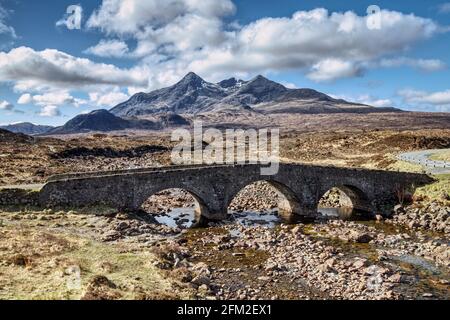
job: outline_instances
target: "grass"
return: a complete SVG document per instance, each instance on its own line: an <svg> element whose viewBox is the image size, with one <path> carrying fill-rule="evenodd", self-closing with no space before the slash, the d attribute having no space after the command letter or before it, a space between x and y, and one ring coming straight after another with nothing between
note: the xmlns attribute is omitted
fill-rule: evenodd
<svg viewBox="0 0 450 320"><path fill-rule="evenodd" d="M124 244L111 245L64 234L50 234L46 231L37 231L31 228L3 227L0 234L0 299L29 300L77 300L82 298L89 289L92 279L98 276L105 276L114 284L116 288L107 288L106 296L127 300L132 299L190 299L190 293L186 290L175 290L179 284L168 279L164 272L155 266L157 258L149 251ZM67 286L80 278L80 287ZM80 270L80 277L76 277L70 270ZM14 263L10 261L27 261L27 263ZM16 259L21 255L25 259Z"/></svg>
<svg viewBox="0 0 450 320"><path fill-rule="evenodd" d="M450 162L450 151L448 150L440 152L439 152L432 155L430 157L431 160L440 161L446 161Z"/></svg>
<svg viewBox="0 0 450 320"><path fill-rule="evenodd" d="M415 164L410 163L405 161L396 161L396 162L388 167L388 170L404 172L423 173L424 171L423 167L421 165Z"/></svg>
<svg viewBox="0 0 450 320"><path fill-rule="evenodd" d="M436 182L432 184L421 187L417 189L415 195L424 197L428 200L432 200L447 201L443 197L443 195L450 195L450 174L445 174L439 175L434 176Z"/></svg>

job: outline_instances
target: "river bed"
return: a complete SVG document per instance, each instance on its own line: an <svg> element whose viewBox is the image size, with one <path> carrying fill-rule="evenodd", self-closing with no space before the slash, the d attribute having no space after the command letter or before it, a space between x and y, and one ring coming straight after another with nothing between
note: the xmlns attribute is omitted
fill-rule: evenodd
<svg viewBox="0 0 450 320"><path fill-rule="evenodd" d="M372 241L368 243L356 243L339 239L332 234L321 232L320 228L330 221L339 220L348 228L369 228L389 240L397 235L406 234L405 230L384 222L372 221L361 213L347 208L323 208L319 210L323 217L315 222L303 222L299 219L287 219L279 215L277 210L271 210L263 213L253 212L231 212L229 220L204 229L190 229L186 234L193 238L202 237L201 241L195 240L191 242L191 250L197 253L197 261L209 264L216 260L225 266L213 278L224 287L228 289L227 278L234 280L229 283L233 288L240 287L238 283L239 276L232 270L239 270L245 274L245 285L251 287L255 285L259 288L259 281L251 279L266 278L260 270L266 262L260 261L261 256L269 255L264 260L270 261L273 250L284 246L283 240L275 247L266 244L263 251L251 249L251 243L265 241L268 239L258 237L263 229L266 237L268 233L275 238L274 244L282 228L294 228L301 225L302 233L309 237L309 241L322 243L338 249L340 257L344 259L363 259L376 268L388 268L390 273L399 274L398 283L392 283L392 291L403 299L450 299L449 283L450 274L447 266L438 265L433 261L419 255L412 254L403 248L418 247L429 241L439 241L448 248L448 240L437 234L428 235L425 240L420 240L413 234L392 244L388 241ZM159 222L173 227L190 228L195 224L195 212L193 208L174 209L167 214L156 218ZM279 284L273 283L270 293L276 294L279 286L279 297L296 298L285 293L289 286L286 279L293 270L273 276ZM323 292L318 288L303 285L304 297L299 293L298 298L333 298L333 296ZM229 236L217 248L212 244L217 243L217 234ZM295 286L299 286L308 282L308 276L297 278ZM242 254L242 249L236 250L236 244L245 248L250 251ZM378 276L374 275L370 278L377 286ZM234 297L231 288L227 298ZM259 261L259 265L253 265L252 260ZM243 256L250 259L236 259ZM250 243L249 247L245 244L246 240ZM349 271L342 270L344 274ZM290 246L286 244L288 251ZM233 268L227 269L227 265Z"/></svg>

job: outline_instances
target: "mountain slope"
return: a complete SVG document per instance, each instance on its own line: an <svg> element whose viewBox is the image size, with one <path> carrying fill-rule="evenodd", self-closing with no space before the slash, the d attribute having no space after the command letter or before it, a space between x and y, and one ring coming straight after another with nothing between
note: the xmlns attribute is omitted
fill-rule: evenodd
<svg viewBox="0 0 450 320"><path fill-rule="evenodd" d="M227 96L226 90L217 85L208 83L194 73L189 73L179 82L173 86L148 93L138 93L125 102L113 108L109 111L117 116L126 117L140 116L159 113L173 112L179 114L193 114L202 109L221 100L223 98Z"/></svg>
<svg viewBox="0 0 450 320"><path fill-rule="evenodd" d="M90 113L77 116L66 123L65 125L58 127L46 132L45 135L71 134L93 132L105 132L127 130L160 130L165 128L191 125L189 124L191 123L181 116L171 113L156 116L151 120L146 119L126 118L118 117L106 110L97 110Z"/></svg>
<svg viewBox="0 0 450 320"><path fill-rule="evenodd" d="M1 129L4 129L14 133L22 133L28 135L37 135L45 133L54 128L53 126L36 125L32 123L27 122L24 122L20 123L12 124L4 126L0 126Z"/></svg>
<svg viewBox="0 0 450 320"><path fill-rule="evenodd" d="M0 129L0 143L31 143L35 141L36 140L32 137L21 133L14 133L10 131L4 129Z"/></svg>
<svg viewBox="0 0 450 320"><path fill-rule="evenodd" d="M95 131L105 132L132 129L139 129L150 130L159 129L158 124L147 120L133 120L123 119L114 115L106 110L97 110L88 114L84 114L77 116L62 126L58 127L46 132L46 135L65 134L81 133Z"/></svg>
<svg viewBox="0 0 450 320"><path fill-rule="evenodd" d="M333 98L320 92L310 89L289 89L260 75L249 81L238 80L234 78L224 80L216 84L206 82L196 74L191 72L175 85L148 93L138 93L125 102L111 109L112 114L122 117L139 117L170 112L177 114L186 114L191 115L223 112L232 110L236 115L240 112L281 113L298 113L355 112L362 113L396 111L395 109L383 109L349 102Z"/></svg>

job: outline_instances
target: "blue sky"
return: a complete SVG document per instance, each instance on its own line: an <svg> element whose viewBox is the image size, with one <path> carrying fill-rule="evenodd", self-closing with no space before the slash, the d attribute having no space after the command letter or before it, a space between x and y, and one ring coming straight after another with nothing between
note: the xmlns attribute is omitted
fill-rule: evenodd
<svg viewBox="0 0 450 320"><path fill-rule="evenodd" d="M172 84L189 71L193 71L209 81L216 81L233 76L249 79L260 73L289 87L310 87L337 97L378 106L394 106L407 110L430 111L450 111L450 57L450 4L443 1L394 1L232 0L174 0L169 7L168 1L158 0L139 1L135 0L72 1L60 0L0 0L0 124L28 121L40 124L60 125L78 114L101 108L110 108L138 91L148 91ZM65 13L69 5L77 5L83 11L80 29L72 29ZM370 29L367 23L367 7L376 4L382 11L373 18L378 25Z"/></svg>

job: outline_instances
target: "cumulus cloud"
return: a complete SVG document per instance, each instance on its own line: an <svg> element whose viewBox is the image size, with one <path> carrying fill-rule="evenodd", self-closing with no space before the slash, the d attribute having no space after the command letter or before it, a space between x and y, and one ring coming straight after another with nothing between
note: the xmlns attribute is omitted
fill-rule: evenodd
<svg viewBox="0 0 450 320"><path fill-rule="evenodd" d="M18 100L17 103L22 105L29 104L33 103L33 98L31 94L27 93L22 95L21 95Z"/></svg>
<svg viewBox="0 0 450 320"><path fill-rule="evenodd" d="M450 90L434 92L429 92L417 90L408 89L404 89L398 93L406 102L413 103L425 104L437 106L443 105L446 106L450 106Z"/></svg>
<svg viewBox="0 0 450 320"><path fill-rule="evenodd" d="M106 107L110 108L115 106L122 102L123 102L129 99L129 95L119 91L115 91L111 92L93 92L89 94L90 100L93 103L97 105L95 106L102 107Z"/></svg>
<svg viewBox="0 0 450 320"><path fill-rule="evenodd" d="M131 86L142 86L146 87L148 83L148 70L142 68L122 69L110 64L96 63L88 59L78 58L57 50L49 49L41 51L36 51L27 47L21 47L10 50L10 52L0 52L0 82L15 82L15 89L21 92L35 90L39 91L57 88L69 90L78 89L94 86L110 85Z"/></svg>
<svg viewBox="0 0 450 320"><path fill-rule="evenodd" d="M154 11L156 1L118 0L104 0L102 6L88 19L88 27L98 28L110 35L118 35L136 40L137 46L129 55L143 58L143 62L152 69L153 86L170 84L190 70L206 76L211 80L218 80L231 75L245 76L257 73L279 72L285 70L302 70L314 81L326 81L363 75L365 69L375 66L391 67L401 64L432 71L441 69L444 64L437 60L419 60L405 59L380 62L380 60L406 50L416 43L442 31L439 25L429 19L393 11L382 10L380 14L381 29L371 29L367 27L367 17L358 15L351 11L343 13L330 13L325 9L317 9L297 12L290 17L276 18L264 18L243 26L236 25L232 27L224 25L222 17L234 12L234 7L230 0L212 1L221 6L213 6L211 1L198 1L180 0L168 2Z"/></svg>
<svg viewBox="0 0 450 320"><path fill-rule="evenodd" d="M119 58L124 57L128 54L129 50L128 45L124 41L116 40L101 40L98 44L85 50L84 53L94 55L101 57L105 57L109 58L110 57Z"/></svg>
<svg viewBox="0 0 450 320"><path fill-rule="evenodd" d="M83 91L89 94L89 102L97 106L111 106L124 100L135 93L173 84L189 71L194 71L211 81L218 81L230 76L247 77L260 73L287 71L300 71L314 81L332 81L343 78L362 76L367 69L378 67L388 68L406 66L428 71L437 71L446 67L441 60L414 59L405 57L391 58L401 55L415 44L441 32L442 28L432 20L409 14L385 10L380 11L381 29L371 29L367 27L367 16L358 16L355 12L331 13L321 8L308 11L299 11L288 17L260 19L246 25L228 24L225 18L235 12L236 8L231 0L173 0L169 1L149 0L104 0L86 22L87 28L100 30L106 34L105 38L96 45L87 49L85 53L102 57L122 57L138 59L136 66L128 69L73 56L53 49L39 51L25 47L16 48L8 52L0 52L0 82L13 83L15 91L24 94L18 99L19 104L34 104L40 106L42 114L58 114L58 106L69 104L76 105L82 104L73 97L73 91ZM368 101L370 105L387 106L391 101L374 98Z"/></svg>
<svg viewBox="0 0 450 320"><path fill-rule="evenodd" d="M56 106L51 105L47 105L42 107L39 113L40 116L45 117L54 117L61 116L61 113L58 107Z"/></svg>
<svg viewBox="0 0 450 320"><path fill-rule="evenodd" d="M358 66L348 61L344 61L336 59L327 59L322 61L321 61L313 66L310 73L306 76L311 79L318 82L325 81L332 81L338 79L359 76L363 75L363 70Z"/></svg>
<svg viewBox="0 0 450 320"><path fill-rule="evenodd" d="M84 104L87 104L87 101L80 99L74 97L65 91L56 91L52 92L47 92L42 94L34 95L27 93L20 96L17 102L19 104L34 104L38 106L42 106L53 105L57 106L66 105L72 105L77 107Z"/></svg>
<svg viewBox="0 0 450 320"><path fill-rule="evenodd" d="M438 31L439 27L431 20L396 12L383 10L380 14L381 20L381 27L378 31L367 28L366 17L359 16L352 12L330 14L326 9L317 9L309 11L301 11L296 13L290 18L267 18L259 20L244 27L236 33L234 44L229 46L227 50L222 50L211 53L201 62L194 63L194 65L206 71L222 68L233 68L245 71L274 71L286 69L293 69L310 68L311 77L318 81L334 79L340 77L358 76L367 63L376 61L386 55L404 51L413 44L429 37Z"/></svg>
<svg viewBox="0 0 450 320"><path fill-rule="evenodd" d="M24 112L16 108L13 104L9 102L4 100L0 100L0 111L4 111L8 113L10 113L23 114Z"/></svg>
<svg viewBox="0 0 450 320"><path fill-rule="evenodd" d="M14 109L14 105L8 102L3 100L4 101L0 101L0 110L12 111Z"/></svg>
<svg viewBox="0 0 450 320"><path fill-rule="evenodd" d="M235 7L231 0L173 0L169 1L149 0L144 1L138 0L103 0L101 5L90 17L87 22L88 28L98 28L109 34L118 34L123 35L127 34L136 35L142 32L146 32L150 29L155 29L159 26L163 27L171 23L178 18L185 16L195 16L208 18L225 16L234 12Z"/></svg>

